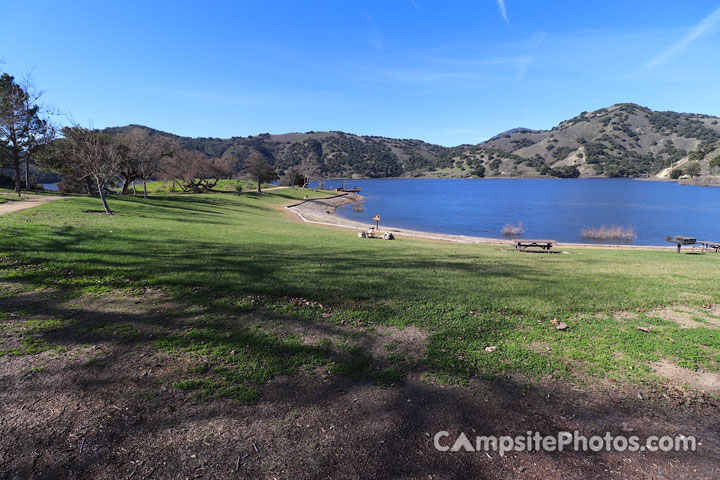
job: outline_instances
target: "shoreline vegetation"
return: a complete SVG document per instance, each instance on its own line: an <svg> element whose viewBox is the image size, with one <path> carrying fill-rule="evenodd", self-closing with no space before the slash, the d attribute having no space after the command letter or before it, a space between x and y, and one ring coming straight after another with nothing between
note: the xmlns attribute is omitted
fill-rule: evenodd
<svg viewBox="0 0 720 480"><path fill-rule="evenodd" d="M617 225L603 225L599 227L584 227L581 232L583 238L595 240L621 240L630 241L637 237L634 227L631 224L625 227Z"/></svg>
<svg viewBox="0 0 720 480"><path fill-rule="evenodd" d="M302 202L289 205L285 208L296 215L301 221L331 227L358 230L367 230L371 225L347 219L336 214L337 208L347 205L356 205L362 203L364 196L356 194L341 194L328 197L309 199ZM458 235L407 229L381 224L380 230L390 232L396 235L450 242L489 245L512 246L512 239ZM626 245L583 243L559 242L557 246L566 247L647 250L671 250L675 247L667 246L637 245ZM617 238L610 236L596 238L608 240ZM628 230L623 228L623 234L627 234Z"/></svg>
<svg viewBox="0 0 720 480"><path fill-rule="evenodd" d="M521 221L514 225L512 224L505 224L501 230L501 233L505 236L518 236L522 235L525 231L524 226L522 221Z"/></svg>

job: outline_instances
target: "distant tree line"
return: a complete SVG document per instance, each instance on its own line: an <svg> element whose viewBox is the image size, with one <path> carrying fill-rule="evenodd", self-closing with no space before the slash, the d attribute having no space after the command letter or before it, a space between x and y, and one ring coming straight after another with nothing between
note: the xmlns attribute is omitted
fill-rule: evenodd
<svg viewBox="0 0 720 480"><path fill-rule="evenodd" d="M305 186L313 180L357 175L370 178L427 175L444 169L455 175L480 177L529 173L560 177L579 176L577 167L552 167L573 154L591 167L596 175L625 177L652 174L690 154L692 160L703 161L720 141L720 132L707 117L669 112L656 112L630 103L611 108L582 114L548 131L514 129L481 144L446 147L415 140L353 135L340 132L312 132L281 135L264 134L226 139L182 137L136 125L110 128L92 134L107 136L118 152L114 171L102 188L117 186L124 195L142 185L146 197L148 180L169 180L178 189L189 192L203 192L215 188L221 178L250 177L260 185L280 176L282 184ZM40 96L28 82L20 82L3 73L0 89L0 166L9 169L16 191L30 187L30 174L40 167L63 173L61 190L97 194L101 193L93 175L63 148L71 130L55 128L47 119L47 111L37 102ZM656 139L649 148L644 136L649 128L662 135L700 140L700 146L691 153L675 146L669 137L659 147ZM565 130L582 123L582 135ZM644 134L637 126L643 121Z"/></svg>

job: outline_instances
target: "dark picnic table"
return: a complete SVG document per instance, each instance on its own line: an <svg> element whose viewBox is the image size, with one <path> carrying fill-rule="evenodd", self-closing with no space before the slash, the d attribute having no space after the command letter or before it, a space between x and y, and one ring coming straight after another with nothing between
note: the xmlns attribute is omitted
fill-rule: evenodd
<svg viewBox="0 0 720 480"><path fill-rule="evenodd" d="M516 251L526 252L549 253L553 252L552 247L558 242L554 240L538 239L517 239L512 241Z"/></svg>

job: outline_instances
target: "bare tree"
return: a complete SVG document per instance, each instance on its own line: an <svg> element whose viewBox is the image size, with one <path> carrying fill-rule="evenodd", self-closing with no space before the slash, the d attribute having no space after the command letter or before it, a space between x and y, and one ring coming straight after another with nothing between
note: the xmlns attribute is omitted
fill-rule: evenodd
<svg viewBox="0 0 720 480"><path fill-rule="evenodd" d="M140 128L134 128L121 136L120 140L128 149L127 165L123 170L128 173L127 177L123 177L123 195L126 191L129 183L138 178L143 180L144 198L147 198L147 181L161 170L163 161L172 158L175 154L178 148L171 140L163 137L150 135L147 130Z"/></svg>
<svg viewBox="0 0 720 480"><path fill-rule="evenodd" d="M117 175L122 182L121 195L126 195L128 191L129 186L133 184L134 181L138 179L140 175L138 162L136 158L128 151L118 166L118 171ZM127 146L122 138L120 140Z"/></svg>
<svg viewBox="0 0 720 480"><path fill-rule="evenodd" d="M81 170L78 165L71 161L68 140L64 138L58 138L51 142L41 146L34 152L33 156L38 166L44 169L51 170L62 175L62 179L57 186L60 192L67 193L86 193L90 195L96 192L92 179L85 171Z"/></svg>
<svg viewBox="0 0 720 480"><path fill-rule="evenodd" d="M321 142L314 139L310 139L305 142L307 148L307 153L298 166L297 169L305 178L304 184L301 186L304 188L314 179L320 179L322 176L322 164L323 151Z"/></svg>
<svg viewBox="0 0 720 480"><path fill-rule="evenodd" d="M113 177L117 175L119 167L126 157L126 149L113 138L108 135L80 127L75 126L63 128L64 141L60 151L65 160L77 171L81 172L84 178L92 178L97 188L106 214L112 215L105 196L105 185Z"/></svg>
<svg viewBox="0 0 720 480"><path fill-rule="evenodd" d="M232 172L221 162L207 158L203 153L196 151L186 151L181 152L175 156L172 163L164 172L165 177L177 181L181 189L186 192L193 192L198 193L212 190L217 184L220 179L230 178Z"/></svg>
<svg viewBox="0 0 720 480"><path fill-rule="evenodd" d="M35 93L31 86L31 82L27 79L23 85L18 84L13 76L3 73L0 77L0 144L3 144L1 161L8 164L13 168L15 175L15 190L19 197L21 190L21 164L25 162L27 188L29 188L29 166L32 154L39 146L52 140L55 135L55 131L46 119L41 118L41 109L37 102L42 93Z"/></svg>
<svg viewBox="0 0 720 480"><path fill-rule="evenodd" d="M257 190L260 194L262 183L274 180L278 178L277 174L267 162L264 156L263 157L260 153L254 152L246 159L244 165L245 171L253 180L257 182Z"/></svg>

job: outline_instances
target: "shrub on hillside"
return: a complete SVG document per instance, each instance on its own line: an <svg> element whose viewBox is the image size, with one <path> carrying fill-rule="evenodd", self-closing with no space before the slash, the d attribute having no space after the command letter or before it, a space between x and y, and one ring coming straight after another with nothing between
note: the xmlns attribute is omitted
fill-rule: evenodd
<svg viewBox="0 0 720 480"><path fill-rule="evenodd" d="M701 167L699 163L700 162L694 161L696 162L691 162L686 165L684 169L684 173L689 176L692 177L698 176L701 172Z"/></svg>
<svg viewBox="0 0 720 480"><path fill-rule="evenodd" d="M678 179L682 176L684 175L683 169L679 167L676 168L675 168L669 173L669 177L672 179Z"/></svg>

